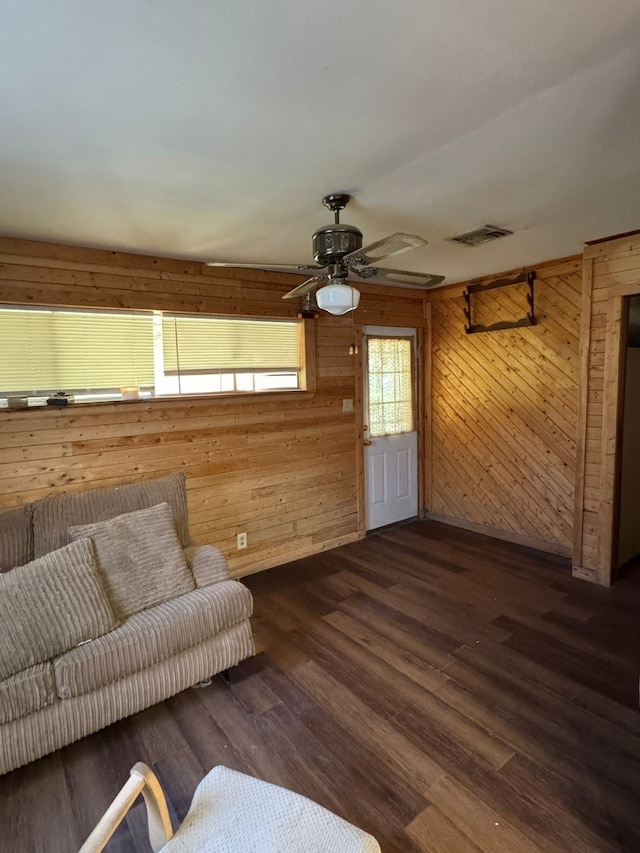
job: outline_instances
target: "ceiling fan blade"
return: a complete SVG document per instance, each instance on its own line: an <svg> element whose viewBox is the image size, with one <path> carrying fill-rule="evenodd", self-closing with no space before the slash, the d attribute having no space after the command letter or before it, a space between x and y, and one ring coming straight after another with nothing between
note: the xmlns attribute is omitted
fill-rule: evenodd
<svg viewBox="0 0 640 853"><path fill-rule="evenodd" d="M212 262L205 262L206 266L222 268L240 268L270 270L288 270L300 273L312 272L323 268L318 265L312 264L307 265L297 264L288 264L260 263Z"/></svg>
<svg viewBox="0 0 640 853"><path fill-rule="evenodd" d="M289 299L302 296L318 288L321 284L326 283L329 279L329 275L319 275L311 278L291 290L282 297L284 299Z"/></svg>
<svg viewBox="0 0 640 853"><path fill-rule="evenodd" d="M365 267L362 269L354 269L353 272L360 277L369 280L373 283L381 283L392 286L415 288L428 288L433 287L441 283L445 278L445 276L417 272L392 269L369 267Z"/></svg>
<svg viewBox="0 0 640 853"><path fill-rule="evenodd" d="M350 266L355 265L365 266L377 262L386 258L419 248L427 244L426 240L418 236L406 234L401 232L396 232L366 247L346 255L345 259Z"/></svg>

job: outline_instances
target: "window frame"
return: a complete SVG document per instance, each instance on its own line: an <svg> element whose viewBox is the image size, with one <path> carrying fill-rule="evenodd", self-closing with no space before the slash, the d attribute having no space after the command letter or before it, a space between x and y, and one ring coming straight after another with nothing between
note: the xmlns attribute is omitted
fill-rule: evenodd
<svg viewBox="0 0 640 853"><path fill-rule="evenodd" d="M95 397L109 395L110 399L77 399L70 404L74 407L137 404L160 404L164 402L201 401L225 398L297 395L316 392L316 364L315 325L313 319L291 316L236 314L178 311L174 309L139 308L125 308L93 305L77 306L54 304L30 304L5 302L0 304L0 308L87 313L102 313L132 315L152 315L157 312L168 317L183 317L247 321L294 322L299 326L299 348L298 387L250 390L230 390L156 394L155 391L136 398L117 396L119 389L96 389ZM0 403L0 411L14 411L18 409L58 409L62 406L47 406L45 397L26 394L16 391L0 391L0 401L7 401L7 406ZM8 405L10 398L25 400L24 405ZM247 372L248 371L228 370L229 373ZM262 372L258 369L252 373L258 374Z"/></svg>

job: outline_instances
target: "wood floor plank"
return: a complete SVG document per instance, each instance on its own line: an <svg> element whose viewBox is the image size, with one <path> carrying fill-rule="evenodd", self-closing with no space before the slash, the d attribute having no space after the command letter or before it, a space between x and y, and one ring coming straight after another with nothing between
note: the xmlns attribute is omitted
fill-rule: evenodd
<svg viewBox="0 0 640 853"><path fill-rule="evenodd" d="M118 722L88 739L83 739L58 752L64 764L64 782L70 798L74 821L83 842L128 776L132 765L131 755L139 756L137 760L152 760L153 756L146 752L138 736L138 729L133 720ZM133 843L128 821L116 831L112 841L116 849L126 850ZM91 797L87 798L86 791L91 791Z"/></svg>
<svg viewBox="0 0 640 853"><path fill-rule="evenodd" d="M387 641L401 649L405 649L438 670L444 667L452 661L452 653L461 648L462 644L427 624L402 613L393 607L366 595L344 600L339 609L367 625L375 625L375 630Z"/></svg>
<svg viewBox="0 0 640 853"><path fill-rule="evenodd" d="M579 853L629 851L637 849L637 830L624 826L618 827L603 819L601 807L596 810L583 799L583 790L572 784L569 789L564 788L553 772L542 768L524 757L516 755L501 771L503 783L520 791L526 790L531 800L535 802L538 814L543 821L545 834L559 847Z"/></svg>
<svg viewBox="0 0 640 853"><path fill-rule="evenodd" d="M477 848L485 853L538 853L539 848L512 826L502 813L491 809L483 800L481 791L474 792L466 788L449 775L444 775L425 792L431 803L455 825L467 838L472 839Z"/></svg>
<svg viewBox="0 0 640 853"><path fill-rule="evenodd" d="M7 844L7 851L11 850L12 837L9 833L18 832L13 838L17 843L16 849L30 853L49 849L52 825L56 826L56 842L61 850L75 850L84 840L83 830L77 821L72 818L79 814L74 808L72 793L65 783L65 779L62 754L57 754L19 771L23 785L18 784L8 797L0 799L0 809L9 808L6 824L3 815L0 832L0 845ZM70 815L72 819L60 822L60 815Z"/></svg>
<svg viewBox="0 0 640 853"><path fill-rule="evenodd" d="M494 720L507 715L510 721L520 721L516 728L517 733L534 734L539 738L553 739L554 750L558 750L563 738L567 739L569 753L576 740L581 738L592 746L602 745L604 752L609 751L617 764L626 760L632 762L628 772L640 771L635 761L637 757L636 745L619 726L583 710L572 702L566 702L544 684L529 681L518 672L516 661L514 668L505 667L503 660L489 659L476 649L462 649L456 656L456 662L446 669L451 681L439 691L440 695L453 691L458 684L463 685L471 702L467 702L469 713L483 706L492 708ZM640 720L636 720L636 734L640 734ZM606 769L600 766L599 773Z"/></svg>
<svg viewBox="0 0 640 853"><path fill-rule="evenodd" d="M296 673L296 678L310 695L325 712L341 719L344 725L354 738L365 738L376 747L385 764L405 773L418 789L425 789L439 779L443 772L438 762L427 755L420 747L416 747L399 731L379 716L349 690L312 661Z"/></svg>
<svg viewBox="0 0 640 853"><path fill-rule="evenodd" d="M324 617L326 622L366 649L372 654L392 667L395 673L399 672L412 680L415 684L428 691L436 691L450 679L447 675L414 655L409 651L393 646L377 633L350 616L343 612L336 611Z"/></svg>
<svg viewBox="0 0 640 853"><path fill-rule="evenodd" d="M496 732L519 755L541 771L552 774L556 791L558 812L569 802L571 812L575 810L570 793L579 789L583 811L594 820L603 798L608 802L607 811L611 820L624 826L625 816L635 809L636 792L640 787L640 778L636 755L629 753L637 750L637 745L626 743L621 738L601 736L597 725L584 726L579 713L563 714L561 706L550 694L535 701L532 696L517 699L503 690L478 687L472 692L459 689L455 678L440 691L460 711ZM477 701L484 692L484 702ZM625 778L625 783L621 785L620 778Z"/></svg>
<svg viewBox="0 0 640 853"><path fill-rule="evenodd" d="M554 637L552 632L548 633L529 626L525 626L510 617L502 617L499 624L511 633L506 644L526 657L542 663L559 674L567 677L581 685L613 697L621 704L625 704L630 707L637 707L638 694L637 668L635 672L624 660L604 660L602 655L587 654L577 645ZM549 655L549 648L553 648L553 655Z"/></svg>
<svg viewBox="0 0 640 853"><path fill-rule="evenodd" d="M210 687L205 689L193 689L184 692L168 701L172 715L195 756L206 773L216 765L221 764L245 773L251 772L233 742L221 728L215 715L211 711L211 699L215 693L227 693L227 687L219 676Z"/></svg>
<svg viewBox="0 0 640 853"><path fill-rule="evenodd" d="M450 853L454 851L458 853L481 853L481 849L466 835L441 811L437 807L432 805L419 814L407 827L407 834L419 845L421 850L427 850L431 853Z"/></svg>
<svg viewBox="0 0 640 853"><path fill-rule="evenodd" d="M562 558L433 522L415 522L386 529L361 541L246 578L255 598L254 630L259 654L203 689L191 689L0 779L0 851L10 853L67 853L77 849L124 782L134 761L144 760L155 769L166 790L173 822L183 818L197 783L212 766L222 764L302 793L376 835L385 853L630 853L640 850L640 717L637 691L640 668L640 564L609 591L572 578L569 563ZM109 853L141 853L148 850L143 804L138 803L112 839Z"/></svg>

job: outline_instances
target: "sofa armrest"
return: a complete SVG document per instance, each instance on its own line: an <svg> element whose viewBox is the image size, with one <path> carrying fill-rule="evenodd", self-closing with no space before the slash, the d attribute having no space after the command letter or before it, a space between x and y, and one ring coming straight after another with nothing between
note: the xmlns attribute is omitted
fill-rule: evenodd
<svg viewBox="0 0 640 853"><path fill-rule="evenodd" d="M190 569L193 575L197 588L202 588L230 578L228 567L225 557L217 547L210 545L189 545L183 549Z"/></svg>

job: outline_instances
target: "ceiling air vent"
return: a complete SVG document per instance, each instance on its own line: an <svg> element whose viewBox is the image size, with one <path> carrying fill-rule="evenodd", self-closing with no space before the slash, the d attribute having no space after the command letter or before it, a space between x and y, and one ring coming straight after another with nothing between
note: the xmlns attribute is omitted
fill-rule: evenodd
<svg viewBox="0 0 640 853"><path fill-rule="evenodd" d="M452 237L447 239L453 242L468 246L473 247L495 240L499 238L511 235L513 232L506 229L490 225L485 225L476 229Z"/></svg>

